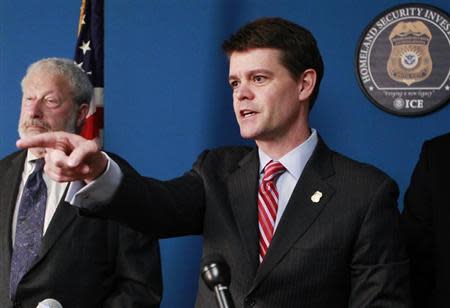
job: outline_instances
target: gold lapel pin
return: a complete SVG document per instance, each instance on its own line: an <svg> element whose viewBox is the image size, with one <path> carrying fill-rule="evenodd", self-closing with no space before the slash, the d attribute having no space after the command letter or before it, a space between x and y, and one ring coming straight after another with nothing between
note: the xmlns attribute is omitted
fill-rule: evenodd
<svg viewBox="0 0 450 308"><path fill-rule="evenodd" d="M322 192L318 191L316 191L311 197L311 201L314 203L318 203L322 197L323 196Z"/></svg>

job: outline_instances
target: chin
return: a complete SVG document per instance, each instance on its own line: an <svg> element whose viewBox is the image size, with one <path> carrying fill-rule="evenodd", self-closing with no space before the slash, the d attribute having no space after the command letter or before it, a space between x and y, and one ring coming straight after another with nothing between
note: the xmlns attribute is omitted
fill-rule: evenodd
<svg viewBox="0 0 450 308"><path fill-rule="evenodd" d="M246 131L242 131L241 129L240 133L241 137L245 139L255 139L257 138L257 134L250 132Z"/></svg>

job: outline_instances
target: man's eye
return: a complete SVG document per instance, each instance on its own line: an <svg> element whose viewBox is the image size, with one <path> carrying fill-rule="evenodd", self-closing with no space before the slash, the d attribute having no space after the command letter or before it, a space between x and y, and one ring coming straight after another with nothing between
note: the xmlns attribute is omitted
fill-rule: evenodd
<svg viewBox="0 0 450 308"><path fill-rule="evenodd" d="M58 106L59 104L59 100L52 98L46 98L45 100L45 104L48 106L52 107L54 106Z"/></svg>
<svg viewBox="0 0 450 308"><path fill-rule="evenodd" d="M262 83L266 81L268 79L265 76L257 75L253 77L254 82L257 83Z"/></svg>
<svg viewBox="0 0 450 308"><path fill-rule="evenodd" d="M238 87L239 83L238 81L234 80L235 81L230 81L229 84L232 89L234 89Z"/></svg>

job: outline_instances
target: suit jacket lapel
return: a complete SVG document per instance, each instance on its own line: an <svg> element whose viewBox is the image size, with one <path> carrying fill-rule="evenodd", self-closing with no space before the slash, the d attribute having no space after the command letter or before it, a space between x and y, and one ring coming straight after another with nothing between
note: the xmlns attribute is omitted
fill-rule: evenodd
<svg viewBox="0 0 450 308"><path fill-rule="evenodd" d="M258 168L259 164L258 153L256 148L242 159L239 164L239 168L232 172L227 180L231 206L246 252L247 250L248 262L253 275L256 271L258 263L258 240L257 201L258 173Z"/></svg>
<svg viewBox="0 0 450 308"><path fill-rule="evenodd" d="M77 210L64 201L67 190L67 188L61 199L56 210L44 235L42 241L39 254L33 265L29 270L30 273L34 267L43 259L51 248L62 234L67 227L72 223L77 216Z"/></svg>
<svg viewBox="0 0 450 308"><path fill-rule="evenodd" d="M333 187L332 189L324 179L332 175L334 172L331 159L331 152L326 146L320 138L317 146L314 152L306 166L294 190L277 228L264 260L258 269L252 289L258 285L266 276L282 259L288 252L292 246L309 228L327 204L334 192ZM322 194L318 201L312 197L317 191Z"/></svg>
<svg viewBox="0 0 450 308"><path fill-rule="evenodd" d="M77 211L71 205L64 201L65 192L54 214L43 238L42 244L37 262L41 259L47 254L49 250L54 244L64 231L73 221L77 216Z"/></svg>
<svg viewBox="0 0 450 308"><path fill-rule="evenodd" d="M1 175L0 182L2 185L0 196L0 249L1 253L6 253L7 261L10 261L12 250L12 222L17 195L21 180L21 175L23 171L24 163L27 151L21 151L17 156L12 159L11 164L7 169L0 171Z"/></svg>
<svg viewBox="0 0 450 308"><path fill-rule="evenodd" d="M12 232L11 232L13 216L18 192L27 152L22 150L17 156L12 159L10 167L0 171L0 183L2 183L2 187L0 195L0 251L7 254L3 256L5 259L5 264L9 264L12 253ZM35 262L29 271L42 259L67 227L74 220L77 215L76 209L73 208L64 201L65 194L64 194L47 230L43 239L38 259Z"/></svg>

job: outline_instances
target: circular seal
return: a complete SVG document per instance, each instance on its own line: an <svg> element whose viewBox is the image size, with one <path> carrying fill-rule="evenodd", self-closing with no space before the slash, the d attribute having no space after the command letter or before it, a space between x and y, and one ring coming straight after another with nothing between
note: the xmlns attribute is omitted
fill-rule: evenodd
<svg viewBox="0 0 450 308"><path fill-rule="evenodd" d="M369 24L361 36L356 51L356 72L360 86L367 97L378 107L390 113L403 116L415 116L427 114L446 104L450 99L450 20L449 15L433 6L422 4L404 4L392 8L381 13Z"/></svg>

